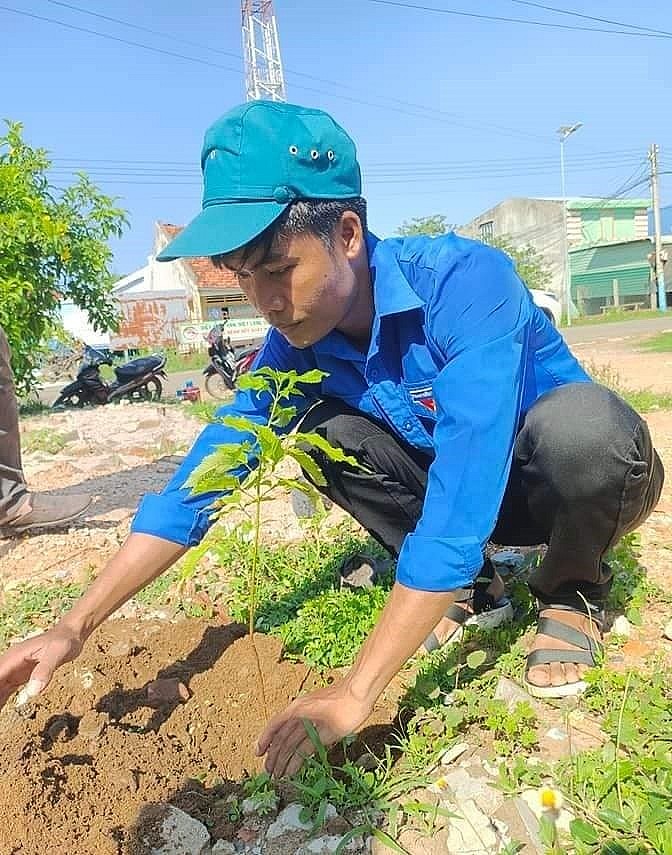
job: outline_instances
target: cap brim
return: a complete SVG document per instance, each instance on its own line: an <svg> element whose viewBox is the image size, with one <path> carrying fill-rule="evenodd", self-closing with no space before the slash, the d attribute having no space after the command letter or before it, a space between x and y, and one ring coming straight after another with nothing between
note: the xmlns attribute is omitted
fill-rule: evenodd
<svg viewBox="0 0 672 855"><path fill-rule="evenodd" d="M157 261L170 261L185 257L198 257L211 256L231 252L245 245L260 234L278 218L288 206L288 203L267 202L236 202L208 205L157 255Z"/></svg>

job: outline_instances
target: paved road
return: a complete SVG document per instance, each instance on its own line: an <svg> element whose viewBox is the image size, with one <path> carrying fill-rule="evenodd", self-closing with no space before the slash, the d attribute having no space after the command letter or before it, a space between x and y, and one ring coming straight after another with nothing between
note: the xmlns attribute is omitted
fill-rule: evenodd
<svg viewBox="0 0 672 855"><path fill-rule="evenodd" d="M664 317L572 327L561 330L563 336L570 345L608 339L617 339L627 337L642 337L655 334L667 330L672 330L672 317L668 316ZM182 388L187 380L191 380L201 388L201 394L205 394L202 370L198 369L187 372L171 373L164 385L164 396L173 398L178 388ZM40 394L41 401L48 406L53 402L64 384L57 384L44 387Z"/></svg>
<svg viewBox="0 0 672 855"><path fill-rule="evenodd" d="M659 333L665 330L672 330L672 318L669 314L664 317L589 325L564 328L561 331L565 339L569 344L584 343L595 341L628 337L642 337Z"/></svg>

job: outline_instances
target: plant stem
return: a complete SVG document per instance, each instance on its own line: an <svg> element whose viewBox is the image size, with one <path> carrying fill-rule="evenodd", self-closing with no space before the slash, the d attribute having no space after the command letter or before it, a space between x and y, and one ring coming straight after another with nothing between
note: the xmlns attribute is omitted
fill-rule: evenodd
<svg viewBox="0 0 672 855"><path fill-rule="evenodd" d="M631 679L633 672L630 670L627 675L621 707L619 713L615 752L616 774L616 784L619 806L621 814L623 814L623 805L620 774L620 757L619 759L621 737L622 723L626 703Z"/></svg>

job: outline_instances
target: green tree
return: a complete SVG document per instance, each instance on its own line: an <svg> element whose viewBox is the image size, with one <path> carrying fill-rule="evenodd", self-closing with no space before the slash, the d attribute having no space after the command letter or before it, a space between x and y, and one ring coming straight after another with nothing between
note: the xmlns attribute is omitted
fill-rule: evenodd
<svg viewBox="0 0 672 855"><path fill-rule="evenodd" d="M436 214L430 216L414 218L409 221L404 221L398 230L398 234L402 236L410 236L423 235L436 236L445 234L455 227L447 222L447 218L441 214Z"/></svg>
<svg viewBox="0 0 672 855"><path fill-rule="evenodd" d="M545 259L535 248L528 244L520 247L515 247L506 236L492 238L488 241L489 245L493 246L503 251L511 258L520 277L530 289L544 290L549 284L551 280L551 273Z"/></svg>
<svg viewBox="0 0 672 855"><path fill-rule="evenodd" d="M70 186L60 189L51 184L48 175L51 164L47 152L42 148L32 149L24 140L21 124L8 121L5 135L0 137L0 323L6 331L13 353L13 365L19 390L25 393L30 389L43 342L51 327L58 322L58 306L63 299L71 300L88 314L94 327L101 331L117 328L117 316L110 292L115 279L110 269L113 254L107 244L109 238L121 235L127 222L125 211L115 206L115 199L101 193L82 172Z"/></svg>

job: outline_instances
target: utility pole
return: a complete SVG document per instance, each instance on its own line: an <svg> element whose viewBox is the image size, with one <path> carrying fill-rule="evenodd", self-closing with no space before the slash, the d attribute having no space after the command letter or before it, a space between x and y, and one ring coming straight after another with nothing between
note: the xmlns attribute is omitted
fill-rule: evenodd
<svg viewBox="0 0 672 855"><path fill-rule="evenodd" d="M565 183L565 166L564 145L567 138L581 127L583 123L579 122L572 125L561 126L558 130L560 141L560 155L561 189L563 216L563 293L566 315L567 326L571 326L571 272L569 260L569 250L567 230L568 226L566 190Z"/></svg>
<svg viewBox="0 0 672 855"><path fill-rule="evenodd" d="M658 309L662 311L667 310L664 276L664 269L662 249L661 219L660 210L658 162L659 148L657 144L651 144L649 151L649 158L651 165L651 171L650 176L654 222L654 269L658 298Z"/></svg>
<svg viewBox="0 0 672 855"><path fill-rule="evenodd" d="M246 100L263 99L282 102L286 101L285 85L280 50L277 25L272 0L242 0L241 7L243 45L246 75Z"/></svg>

